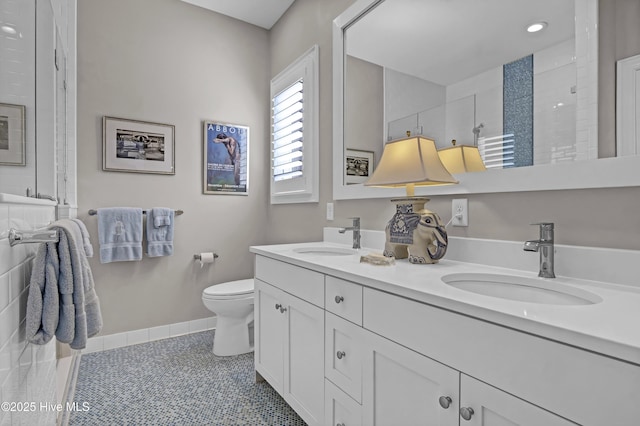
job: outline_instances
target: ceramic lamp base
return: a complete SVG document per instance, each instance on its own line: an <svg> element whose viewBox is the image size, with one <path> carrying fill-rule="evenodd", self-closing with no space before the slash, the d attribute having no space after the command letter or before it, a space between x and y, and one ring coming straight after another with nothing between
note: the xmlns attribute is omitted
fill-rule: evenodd
<svg viewBox="0 0 640 426"><path fill-rule="evenodd" d="M400 259L408 258L410 263L419 264L431 264L436 263L445 255L448 242L445 227L437 214L423 207L430 199L423 197L408 197L390 200L396 204L396 212L387 225L385 232L386 238L384 256Z"/></svg>

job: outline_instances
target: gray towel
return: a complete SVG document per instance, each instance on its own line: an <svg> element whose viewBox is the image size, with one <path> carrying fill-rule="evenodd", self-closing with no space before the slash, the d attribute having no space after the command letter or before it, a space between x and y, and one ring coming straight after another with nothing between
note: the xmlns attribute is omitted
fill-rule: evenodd
<svg viewBox="0 0 640 426"><path fill-rule="evenodd" d="M146 229L147 245L147 255L150 257L169 256L173 254L174 215L173 209L156 207L151 209L147 213Z"/></svg>
<svg viewBox="0 0 640 426"><path fill-rule="evenodd" d="M32 268L28 297L26 317L26 337L29 342L42 345L48 343L55 334L58 325L59 313L58 309L59 303L58 285L59 264L56 243L40 244Z"/></svg>
<svg viewBox="0 0 640 426"><path fill-rule="evenodd" d="M90 240L90 236L88 231L85 225L81 220L76 218L70 219L79 227L82 235L82 239L83 245L85 251L86 257L90 258L93 257L94 252L93 251L93 247Z"/></svg>
<svg viewBox="0 0 640 426"><path fill-rule="evenodd" d="M68 342L73 349L83 349L86 345L87 338L95 335L102 329L102 320L99 299L95 292L93 276L88 261L84 252L82 234L80 228L71 220L62 219L54 223L53 227L59 231L60 239L58 246L60 261L60 273L59 284L61 300L60 319L56 335L59 340L65 342L71 337L73 339ZM72 289L72 294L68 293L68 289ZM70 265L69 269L62 266Z"/></svg>
<svg viewBox="0 0 640 426"><path fill-rule="evenodd" d="M69 219L63 219L54 223L50 228L58 230L59 242L43 244L39 249L33 267L27 305L27 337L30 342L38 344L45 344L55 335L59 341L70 344L72 349L82 349L86 347L87 338L96 335L102 328L102 321L99 300L95 291L92 273L85 253L82 232L76 223Z"/></svg>
<svg viewBox="0 0 640 426"><path fill-rule="evenodd" d="M143 222L142 209L138 208L100 208L98 211L98 232L100 248L100 263L108 263L118 261L133 261L142 259L142 250Z"/></svg>

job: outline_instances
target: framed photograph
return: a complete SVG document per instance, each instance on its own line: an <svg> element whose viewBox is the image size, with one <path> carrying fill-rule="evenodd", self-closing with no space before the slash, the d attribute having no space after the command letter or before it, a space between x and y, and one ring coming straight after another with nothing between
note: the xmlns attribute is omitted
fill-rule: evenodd
<svg viewBox="0 0 640 426"><path fill-rule="evenodd" d="M0 165L6 165L23 166L26 164L25 157L25 106L0 103Z"/></svg>
<svg viewBox="0 0 640 426"><path fill-rule="evenodd" d="M354 184L363 183L368 180L373 172L374 162L374 152L350 149L345 149L345 162L346 166L345 171L345 184Z"/></svg>
<svg viewBox="0 0 640 426"><path fill-rule="evenodd" d="M248 195L249 131L249 127L235 124L227 124L211 121L205 121L203 132L203 194L221 194Z"/></svg>
<svg viewBox="0 0 640 426"><path fill-rule="evenodd" d="M103 116L103 170L108 171L162 174L175 175L175 126L171 125Z"/></svg>

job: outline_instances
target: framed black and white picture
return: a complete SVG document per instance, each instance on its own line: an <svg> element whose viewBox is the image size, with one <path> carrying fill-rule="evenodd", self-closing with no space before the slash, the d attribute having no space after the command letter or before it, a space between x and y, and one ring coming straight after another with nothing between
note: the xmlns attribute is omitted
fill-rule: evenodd
<svg viewBox="0 0 640 426"><path fill-rule="evenodd" d="M175 125L149 122L104 116L103 121L103 170L110 171L161 174L175 175Z"/></svg>
<svg viewBox="0 0 640 426"><path fill-rule="evenodd" d="M249 127L235 124L228 124L212 121L205 121L203 132L203 194L219 194L248 195Z"/></svg>
<svg viewBox="0 0 640 426"><path fill-rule="evenodd" d="M0 165L24 166L26 164L25 159L25 106L19 105L0 103Z"/></svg>
<svg viewBox="0 0 640 426"><path fill-rule="evenodd" d="M349 149L345 149L345 184L354 184L363 183L367 181L373 172L374 162L374 152L368 151Z"/></svg>

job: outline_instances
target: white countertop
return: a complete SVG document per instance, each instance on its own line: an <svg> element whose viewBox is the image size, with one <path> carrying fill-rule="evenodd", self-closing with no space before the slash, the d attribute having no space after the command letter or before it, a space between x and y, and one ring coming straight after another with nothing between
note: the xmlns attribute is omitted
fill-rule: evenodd
<svg viewBox="0 0 640 426"><path fill-rule="evenodd" d="M354 255L334 256L294 252L295 248L314 247L328 247L349 248L349 246L325 242L257 246L249 248L253 253L313 270L435 306L549 339L640 365L640 288L564 277L552 279L538 278L536 273L443 259L439 263L430 265L413 265L404 259L391 266L377 266L359 262L360 256L380 250L362 248ZM487 273L511 275L576 287L590 292L602 298L602 302L590 305L552 305L515 301L477 294L455 288L444 283L440 278L452 273Z"/></svg>

